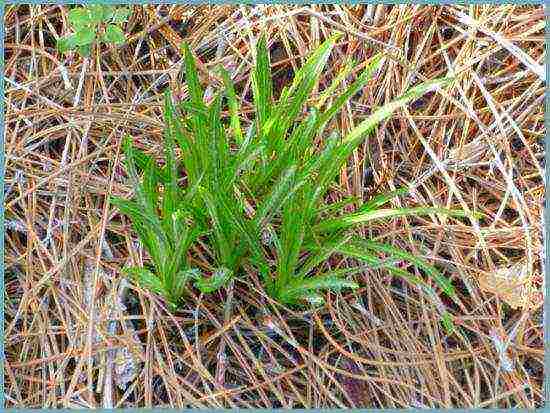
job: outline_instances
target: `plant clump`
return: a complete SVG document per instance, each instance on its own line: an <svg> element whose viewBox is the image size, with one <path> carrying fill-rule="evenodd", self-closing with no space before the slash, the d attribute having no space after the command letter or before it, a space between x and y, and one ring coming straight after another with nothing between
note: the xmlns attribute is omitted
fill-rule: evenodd
<svg viewBox="0 0 550 413"><path fill-rule="evenodd" d="M418 257L385 243L359 237L354 230L373 221L409 215L443 214L453 216L465 216L463 211L430 207L392 208L386 206L392 199L407 192L409 187L379 195L366 202L350 197L335 203L326 203L327 195L335 185L337 176L352 153L380 123L398 109L434 88L444 86L448 80L440 79L417 85L392 102L378 109L343 136L337 130L327 131L329 124L347 101L364 87L380 64L381 54L370 59L355 80L340 93L336 93L341 82L352 72L353 64L348 65L311 105L310 100L338 36L328 38L310 57L278 98L274 98L268 49L264 39L257 44L256 64L252 74L252 84L255 121L245 130L240 114L239 101L228 73L220 67L224 87L207 105L192 55L188 47L183 45L188 98L176 104L167 93L164 108L165 130L163 167L159 166L153 158L133 147L130 139L125 140L126 167L135 189L133 200L113 199L121 212L130 217L134 228L152 261L150 268L131 268L125 269L141 286L164 296L173 308L178 308L191 283L203 293L214 292L234 277L246 277L250 270L261 276L266 292L275 300L286 305L323 304L323 291L359 288L351 276L369 267L382 268L413 283L419 284L434 297L434 292L424 281L396 265L396 261L407 260L431 277L445 294L454 297L453 285L433 267ZM334 255L352 258L358 264L336 269L326 265ZM442 309L444 325L449 326L448 314ZM323 143L319 149L315 143L320 137ZM228 115L224 118L222 112L225 103ZM344 211L353 206L353 213ZM388 259L379 258L383 253Z"/></svg>

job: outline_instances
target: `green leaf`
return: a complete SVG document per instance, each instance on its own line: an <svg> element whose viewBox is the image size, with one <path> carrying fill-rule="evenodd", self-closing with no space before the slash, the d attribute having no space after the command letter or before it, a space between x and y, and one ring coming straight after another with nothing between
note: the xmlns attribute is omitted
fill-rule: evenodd
<svg viewBox="0 0 550 413"><path fill-rule="evenodd" d="M330 86L324 90L320 95L318 100L315 106L319 111L324 104L331 96L335 91L338 86L351 72L354 66L353 60L349 60L346 64L332 81Z"/></svg>
<svg viewBox="0 0 550 413"><path fill-rule="evenodd" d="M226 265L230 259L232 249L231 246L231 241L229 238L228 233L230 229L229 226L225 225L224 214L222 207L216 200L215 194L209 192L204 188L200 187L198 191L203 201L211 221L212 230L214 237L217 255L217 261Z"/></svg>
<svg viewBox="0 0 550 413"><path fill-rule="evenodd" d="M284 90L275 109L261 131L266 137L268 148L268 156L283 149L284 141L284 136L302 110L313 89L318 82L332 49L340 35L334 35L321 44L311 55L307 60L304 66L297 71L290 87Z"/></svg>
<svg viewBox="0 0 550 413"><path fill-rule="evenodd" d="M131 14L131 10L130 9L125 7L120 7L122 8L117 8L112 15L112 19L113 23L122 23L126 22Z"/></svg>
<svg viewBox="0 0 550 413"><path fill-rule="evenodd" d="M228 101L230 116L230 125L235 138L236 143L240 146L244 143L244 139L238 114L238 104L233 84L231 80L228 72L221 66L220 71L226 90L226 93Z"/></svg>
<svg viewBox="0 0 550 413"><path fill-rule="evenodd" d="M115 25L111 24L106 27L104 36L103 37L104 41L111 43L118 44L123 44L126 40L124 33L121 28Z"/></svg>
<svg viewBox="0 0 550 413"><path fill-rule="evenodd" d="M369 134L379 123L390 116L391 114L411 101L418 98L427 92L434 89L438 86L442 86L448 83L450 79L438 79L424 83L412 88L400 97L378 109L348 133L348 135L344 138L344 142L351 143L360 142L364 136Z"/></svg>
<svg viewBox="0 0 550 413"><path fill-rule="evenodd" d="M291 287L294 290L315 290L322 289L339 290L343 288L348 288L355 289L359 288L358 284L352 281L340 278L336 276L330 275L320 275L322 276L311 277L299 282Z"/></svg>
<svg viewBox="0 0 550 413"><path fill-rule="evenodd" d="M82 28L74 34L74 41L77 46L83 46L90 45L94 41L96 34L94 30L89 28Z"/></svg>
<svg viewBox="0 0 550 413"><path fill-rule="evenodd" d="M66 36L58 39L57 42L57 46L58 50L62 53L64 53L75 48L76 47L76 43L74 34L72 35Z"/></svg>
<svg viewBox="0 0 550 413"><path fill-rule="evenodd" d="M156 180L165 184L170 182L170 177L168 172L166 168L158 168L153 158L142 151L138 149L134 148L134 156L136 165L139 170L144 171L151 162L155 165L154 172Z"/></svg>
<svg viewBox="0 0 550 413"><path fill-rule="evenodd" d="M343 235L337 235L332 239L325 241L323 245L315 250L318 252L316 254L312 254L302 266L300 272L299 277L305 278L309 272L319 265L326 261L331 255L340 249L343 245L347 244L351 236L352 235L345 234Z"/></svg>
<svg viewBox="0 0 550 413"><path fill-rule="evenodd" d="M343 279L338 276L330 274L308 278L304 280L300 279L296 280L282 289L279 295L279 298L282 302L290 304L294 303L299 300L307 297L311 297L311 294L319 290L324 290L339 291L344 288L356 289L360 287L355 282Z"/></svg>
<svg viewBox="0 0 550 413"><path fill-rule="evenodd" d="M394 263L400 260L395 258L393 259L383 260L377 257L372 251L365 248L358 247L358 245L353 245L347 244L338 246L338 252L346 256L355 258L365 262L370 268L374 269L383 268L389 271L393 275L401 277L417 286L424 281L413 274L409 272L394 266Z"/></svg>
<svg viewBox="0 0 550 413"><path fill-rule="evenodd" d="M87 9L83 7L77 7L70 11L68 16L70 24L78 31L87 27L91 25L93 21Z"/></svg>
<svg viewBox="0 0 550 413"><path fill-rule="evenodd" d="M104 20L106 11L105 6L104 6L100 4L91 4L93 5L88 5L87 8L89 14L90 20L94 23L98 24L102 22Z"/></svg>
<svg viewBox="0 0 550 413"><path fill-rule="evenodd" d="M173 235L174 239L171 245L171 256L168 258L164 278L164 283L167 289L171 291L178 291L178 275L182 266L186 265L188 251L192 243L196 241L199 234L199 229L195 227L188 228L183 222L180 226L176 222L174 226L179 227L179 232ZM191 276L192 272L186 275Z"/></svg>
<svg viewBox="0 0 550 413"><path fill-rule="evenodd" d="M404 216L414 216L434 214L463 217L468 215L464 211L458 210L452 210L443 208L423 207L416 207L412 208L404 208L384 209L366 210L340 217L324 221L316 226L315 230L321 232L344 228L366 223L375 220L386 218L392 218Z"/></svg>
<svg viewBox="0 0 550 413"><path fill-rule="evenodd" d="M342 210L345 206L350 205L359 201L359 198L354 196L348 196L350 197L346 197L341 201L337 202L323 205L317 209L317 213L320 215L321 214L325 214L333 212L340 210Z"/></svg>
<svg viewBox="0 0 550 413"><path fill-rule="evenodd" d="M263 134L264 126L270 117L272 101L272 91L271 72L269 54L267 47L266 37L262 35L256 47L256 64L252 74L252 89L253 93L259 132Z"/></svg>
<svg viewBox="0 0 550 413"><path fill-rule="evenodd" d="M187 43L183 43L182 48L184 55L185 64L186 82L188 87L188 91L191 98L191 102L199 109L204 108L203 95L203 91L201 87L196 68L195 61Z"/></svg>
<svg viewBox="0 0 550 413"><path fill-rule="evenodd" d="M164 216L170 216L176 209L176 205L179 203L180 199L178 187L178 165L175 153L175 143L173 131L169 128L166 128L165 131L163 145L167 172L169 177L169 181L166 186L163 208L163 212ZM169 107L171 100L170 93L165 93L165 107ZM167 123L170 119L166 119Z"/></svg>
<svg viewBox="0 0 550 413"><path fill-rule="evenodd" d="M140 267L130 267L123 270L129 278L133 279L141 288L149 290L160 295L164 295L165 291L161 282L159 278L150 271L144 268Z"/></svg>
<svg viewBox="0 0 550 413"><path fill-rule="evenodd" d="M383 252L390 255L410 262L425 271L427 275L434 279L445 294L452 298L456 297L456 293L453 286L449 280L441 275L437 269L427 263L422 259L407 252L389 245L369 240L364 240L355 238L353 241L353 245L358 248L361 248L373 251Z"/></svg>
<svg viewBox="0 0 550 413"><path fill-rule="evenodd" d="M116 10L115 6L107 5L103 5L103 21L105 22L111 20L114 16L114 14Z"/></svg>
<svg viewBox="0 0 550 413"><path fill-rule="evenodd" d="M455 327L453 322L452 317L446 310L442 315L440 320L447 334L451 334L454 333Z"/></svg>
<svg viewBox="0 0 550 413"><path fill-rule="evenodd" d="M365 211L374 209L379 207L385 204L395 197L408 193L410 189L406 187L402 187L388 193L380 194L376 196L362 205L357 212L358 213Z"/></svg>
<svg viewBox="0 0 550 413"><path fill-rule="evenodd" d="M77 47L78 53L82 56L86 57L90 55L91 53L91 45L82 45L84 46L79 46Z"/></svg>
<svg viewBox="0 0 550 413"><path fill-rule="evenodd" d="M191 269L185 269L178 272L175 278L174 295L178 298L185 294L187 285L190 280L195 280L201 278L201 271L195 268Z"/></svg>
<svg viewBox="0 0 550 413"><path fill-rule="evenodd" d="M166 235L162 229L159 218L149 209L145 207L144 203L139 204L133 201L129 201L118 197L111 197L111 203L118 208L121 212L129 217L135 223L139 224L142 229L147 230L156 236L156 241L163 245L169 245ZM159 245L157 249L161 250L161 245ZM149 250L149 254L154 251Z"/></svg>
<svg viewBox="0 0 550 413"><path fill-rule="evenodd" d="M212 276L207 278L205 277L198 279L194 284L196 288L203 293L211 293L216 291L228 282L232 277L233 273L228 269L223 267L217 269L212 275Z"/></svg>
<svg viewBox="0 0 550 413"><path fill-rule="evenodd" d="M272 187L270 193L266 196L264 201L260 204L255 216L255 222L258 227L264 226L269 221L272 214L279 210L285 199L291 194L291 190L296 171L296 166L291 166L284 172L276 183Z"/></svg>
<svg viewBox="0 0 550 413"><path fill-rule="evenodd" d="M358 77L345 91L337 97L332 105L324 112L322 114L319 120L319 127L324 126L329 120L333 118L348 100L355 94L364 87L367 82L371 79L373 74L378 67L382 58L382 54L378 54L369 60L366 67Z"/></svg>
<svg viewBox="0 0 550 413"><path fill-rule="evenodd" d="M280 247L277 248L277 277L276 281L277 289L285 288L295 273L299 260L303 245L305 233L308 228L307 224L310 212L307 203L304 198L310 192L305 190L292 196L288 202L284 207L282 213L282 223L280 231Z"/></svg>

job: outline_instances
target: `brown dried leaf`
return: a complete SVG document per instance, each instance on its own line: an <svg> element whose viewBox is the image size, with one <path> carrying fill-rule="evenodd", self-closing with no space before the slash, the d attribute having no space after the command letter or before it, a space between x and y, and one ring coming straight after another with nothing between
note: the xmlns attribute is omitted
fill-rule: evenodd
<svg viewBox="0 0 550 413"><path fill-rule="evenodd" d="M492 272L483 273L479 280L481 290L495 294L514 309L520 308L525 309L531 308L535 306L537 293L532 282L532 275L526 262L522 261L511 266L501 267Z"/></svg>

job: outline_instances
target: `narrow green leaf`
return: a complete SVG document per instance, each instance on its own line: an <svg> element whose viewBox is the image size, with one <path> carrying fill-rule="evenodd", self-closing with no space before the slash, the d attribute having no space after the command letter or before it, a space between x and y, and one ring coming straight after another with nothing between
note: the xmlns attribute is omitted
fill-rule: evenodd
<svg viewBox="0 0 550 413"><path fill-rule="evenodd" d="M329 87L324 90L320 95L315 106L320 111L324 104L331 96L336 90L336 89L342 82L351 72L355 64L354 60L349 60L346 64L340 71L336 77L332 81Z"/></svg>
<svg viewBox="0 0 550 413"><path fill-rule="evenodd" d="M371 79L373 74L379 66L382 56L382 54L378 54L371 58L366 67L354 82L341 94L337 97L332 105L320 116L319 123L319 128L323 127L328 121L334 117L347 101L360 90L364 87L367 82Z"/></svg>
<svg viewBox="0 0 550 413"><path fill-rule="evenodd" d="M390 255L390 256L397 257L410 262L425 271L428 276L432 278L449 297L454 298L456 294L453 286L449 280L441 275L437 269L427 263L422 259L402 250L389 245L369 240L362 240L355 238L352 244L359 248L364 248L368 250L383 252Z"/></svg>
<svg viewBox="0 0 550 413"><path fill-rule="evenodd" d="M181 196L178 186L178 166L175 153L175 143L173 126L168 115L172 107L170 92L165 92L165 121L168 126L165 130L163 144L166 166L166 170L168 174L169 181L165 187L165 191L162 208L164 217L170 217L175 212L180 201Z"/></svg>
<svg viewBox="0 0 550 413"><path fill-rule="evenodd" d="M394 266L395 261L400 261L397 259L382 260L372 253L372 251L365 248L361 248L356 245L351 245L347 244L338 246L338 252L346 256L358 259L364 262L372 269L376 269L383 268L387 270L392 274L400 277L416 285L420 284L424 281L409 272Z"/></svg>
<svg viewBox="0 0 550 413"><path fill-rule="evenodd" d="M263 133L267 136L268 154L281 151L284 144L283 138L288 130L302 110L304 105L318 81L334 45L340 35L334 35L321 44L311 55L307 60L303 67L298 70L294 77L292 84L281 96L278 103L272 118L269 124L265 125Z"/></svg>
<svg viewBox="0 0 550 413"><path fill-rule="evenodd" d="M372 199L364 203L356 212L359 213L366 211L372 210L381 206L385 204L395 197L408 193L410 189L406 187L402 187L390 192L382 194L377 195Z"/></svg>
<svg viewBox="0 0 550 413"><path fill-rule="evenodd" d="M260 205L254 218L255 222L258 227L262 227L269 221L272 214L280 208L286 198L291 195L291 188L296 171L296 167L291 165L281 176L277 183L273 185L269 194L265 198L265 199Z"/></svg>
<svg viewBox="0 0 550 413"><path fill-rule="evenodd" d="M322 276L311 277L306 279L301 283L297 286L295 286L292 288L303 290L315 290L322 289L339 290L343 288L348 288L355 289L359 288L358 284L354 282L349 280L343 279L329 275L320 275Z"/></svg>
<svg viewBox="0 0 550 413"><path fill-rule="evenodd" d="M182 44L182 49L184 54L186 81L188 88L188 93L191 98L191 102L198 108L204 108L203 97L204 92L201 87L197 72L194 58L191 52L187 43Z"/></svg>
<svg viewBox="0 0 550 413"><path fill-rule="evenodd" d="M346 234L342 235L339 235L330 240L326 240L321 247L317 249L316 253L311 255L308 259L302 266L300 272L299 277L305 278L309 273L312 270L317 266L324 262L333 254L349 241L351 235Z"/></svg>
<svg viewBox="0 0 550 413"><path fill-rule="evenodd" d="M227 283L232 277L233 272L226 268L222 267L217 269L212 275L212 276L207 278L205 277L198 279L194 284L196 288L203 293L211 293L216 291Z"/></svg>
<svg viewBox="0 0 550 413"><path fill-rule="evenodd" d="M103 7L103 21L108 21L112 19L116 10L115 6L107 5L104 4Z"/></svg>
<svg viewBox="0 0 550 413"><path fill-rule="evenodd" d="M86 45L78 46L77 49L78 52L81 56L86 57L90 56L91 52L91 45L89 44Z"/></svg>
<svg viewBox="0 0 550 413"><path fill-rule="evenodd" d="M159 168L156 164L155 160L151 156L140 150L134 147L132 149L136 167L138 170L145 171L149 164L156 165L153 169L154 175L157 182L168 183L170 182L170 176L166 168Z"/></svg>
<svg viewBox="0 0 550 413"><path fill-rule="evenodd" d="M221 264L225 265L229 262L232 248L226 232L229 229L224 224L223 213L213 194L209 193L205 188L199 187L198 192L202 199L203 200L212 223L212 228L214 235L214 239L216 243L217 261Z"/></svg>
<svg viewBox="0 0 550 413"><path fill-rule="evenodd" d="M344 288L356 289L360 287L355 282L340 278L340 277L332 275L320 275L322 276L311 277L304 280L297 281L287 286L281 291L279 296L282 301L286 303L293 303L309 295L313 292L320 290L324 290L339 291Z"/></svg>
<svg viewBox="0 0 550 413"><path fill-rule="evenodd" d="M176 274L175 284L174 288L175 296L180 297L185 295L190 280L195 280L201 278L201 273L199 269L193 268L191 269L186 269L179 271L177 275Z"/></svg>
<svg viewBox="0 0 550 413"><path fill-rule="evenodd" d="M346 197L340 201L329 204L325 204L321 206L316 210L318 215L331 213L332 212L343 210L343 208L347 206L358 202L359 198L355 196Z"/></svg>
<svg viewBox="0 0 550 413"><path fill-rule="evenodd" d="M158 294L163 295L166 293L161 282L159 278L150 271L144 268L140 267L130 267L123 270L129 278L133 279L141 288L146 289Z"/></svg>
<svg viewBox="0 0 550 413"><path fill-rule="evenodd" d="M270 117L273 91L272 90L271 73L269 54L265 36L262 36L256 46L256 64L252 74L252 88L254 99L254 103L258 125L258 132L263 134L264 126Z"/></svg>
<svg viewBox="0 0 550 413"><path fill-rule="evenodd" d="M64 53L75 48L76 46L76 40L74 34L72 35L66 36L58 39L57 42L57 49L62 53Z"/></svg>
<svg viewBox="0 0 550 413"><path fill-rule="evenodd" d="M418 98L427 92L434 89L438 86L442 86L448 83L449 79L438 79L424 83L412 88L400 97L378 109L348 133L344 139L344 143L354 143L362 140L364 136L369 134L379 123L389 117L391 114L411 101Z"/></svg>
<svg viewBox="0 0 550 413"><path fill-rule="evenodd" d="M290 282L291 277L295 274L302 249L305 235L310 214L309 202L305 199L311 191L306 189L292 195L284 207L282 217L282 222L280 240L280 248L277 252L277 289L284 288L285 285Z"/></svg>
<svg viewBox="0 0 550 413"><path fill-rule="evenodd" d="M353 226L366 223L375 220L386 218L392 218L404 216L414 216L434 214L463 217L468 215L464 211L458 210L451 210L443 208L423 207L415 207L413 208L376 209L372 210L367 210L356 213L352 213L345 216L327 220L318 224L315 228L316 231L329 231Z"/></svg>
<svg viewBox="0 0 550 413"><path fill-rule="evenodd" d="M147 204L147 210L152 212L156 210L158 203L159 195L158 191L159 177L158 169L156 165L154 160L151 158L145 168L144 171L143 181L141 186L143 190L144 199Z"/></svg>
<svg viewBox="0 0 550 413"><path fill-rule="evenodd" d="M446 333L450 335L454 333L455 327L453 322L452 317L449 312L444 312L441 317L441 322L446 332Z"/></svg>
<svg viewBox="0 0 550 413"><path fill-rule="evenodd" d="M220 67L220 71L224 84L226 90L226 94L228 101L229 110L230 116L230 126L234 136L236 143L240 146L243 144L244 140L239 118L238 111L238 104L236 95L233 84L231 80L228 72L222 67Z"/></svg>

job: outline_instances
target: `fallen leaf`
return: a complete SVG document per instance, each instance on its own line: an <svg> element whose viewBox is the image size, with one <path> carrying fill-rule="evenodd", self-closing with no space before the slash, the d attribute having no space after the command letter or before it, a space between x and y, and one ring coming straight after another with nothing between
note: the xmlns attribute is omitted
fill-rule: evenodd
<svg viewBox="0 0 550 413"><path fill-rule="evenodd" d="M514 309L522 308L523 309L530 309L539 305L539 295L533 284L533 275L530 271L526 262L522 261L511 266L501 267L492 272L483 273L479 279L480 288L483 291L495 294Z"/></svg>

